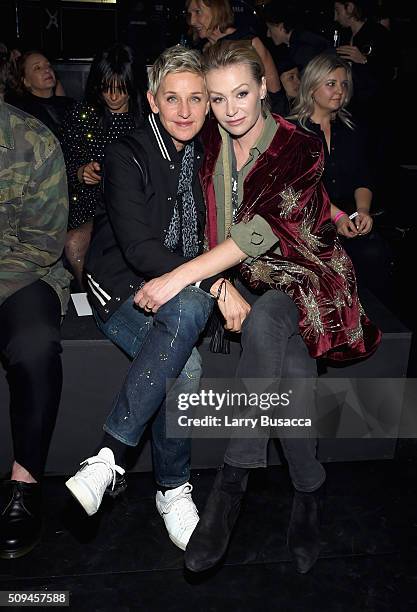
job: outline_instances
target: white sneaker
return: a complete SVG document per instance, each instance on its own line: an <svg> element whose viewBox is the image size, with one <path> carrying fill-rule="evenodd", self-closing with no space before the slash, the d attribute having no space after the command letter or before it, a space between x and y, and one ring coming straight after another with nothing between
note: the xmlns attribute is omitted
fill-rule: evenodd
<svg viewBox="0 0 417 612"><path fill-rule="evenodd" d="M111 449L104 447L99 451L98 455L88 458L80 464L82 467L74 476L67 480L65 484L75 498L82 506L89 516L95 514L99 508L106 488L111 484L113 490L116 479L116 473L123 475L125 470L115 464L114 454Z"/></svg>
<svg viewBox="0 0 417 612"><path fill-rule="evenodd" d="M156 498L156 506L165 523L169 536L173 543L181 549L185 550L189 540L199 520L198 511L191 497L192 485L188 482L174 489L166 491L164 496L163 492L157 491Z"/></svg>

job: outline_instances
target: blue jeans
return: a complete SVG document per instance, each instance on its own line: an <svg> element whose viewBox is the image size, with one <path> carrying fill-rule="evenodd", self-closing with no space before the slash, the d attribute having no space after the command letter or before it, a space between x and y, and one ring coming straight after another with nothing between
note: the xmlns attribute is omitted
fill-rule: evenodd
<svg viewBox="0 0 417 612"><path fill-rule="evenodd" d="M212 310L213 300L209 294L193 286L186 288L152 315L135 307L132 296L105 322L96 316L98 325L105 335L133 359L121 389L115 399L112 410L103 427L106 432L128 446L137 446L147 425L152 419L152 450L155 480L159 486L177 487L189 480L191 439L166 438L165 403L167 379L176 379L168 394L189 393L198 391L201 374L201 358L195 346Z"/></svg>

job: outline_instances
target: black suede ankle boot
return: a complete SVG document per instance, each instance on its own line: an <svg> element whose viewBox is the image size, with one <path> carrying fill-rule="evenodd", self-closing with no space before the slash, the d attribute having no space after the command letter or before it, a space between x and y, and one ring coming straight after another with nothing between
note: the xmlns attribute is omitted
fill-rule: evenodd
<svg viewBox="0 0 417 612"><path fill-rule="evenodd" d="M321 509L324 485L312 493L303 493L295 490L290 521L287 538L287 545L295 561L298 573L304 574L308 572L316 562L321 548L320 533L320 513Z"/></svg>
<svg viewBox="0 0 417 612"><path fill-rule="evenodd" d="M226 552L234 526L238 518L243 497L247 486L248 470L239 469L233 472L229 465L226 469L220 470L217 475L204 510L187 546L184 559L186 568L194 572L202 572L216 565L222 558Z"/></svg>
<svg viewBox="0 0 417 612"><path fill-rule="evenodd" d="M2 497L3 503L1 508L0 523L0 558L7 559L20 557L31 551L40 540L41 532L41 486L38 482L31 484L19 481L9 480L2 483Z"/></svg>

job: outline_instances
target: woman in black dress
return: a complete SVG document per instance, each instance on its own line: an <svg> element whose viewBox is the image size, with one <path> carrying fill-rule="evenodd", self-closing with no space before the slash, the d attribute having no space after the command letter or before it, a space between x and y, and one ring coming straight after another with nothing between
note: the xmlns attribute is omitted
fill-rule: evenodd
<svg viewBox="0 0 417 612"><path fill-rule="evenodd" d="M70 197L70 205L68 231L65 254L79 285L83 286L82 280L84 259L90 242L92 223L97 203L101 196L102 163L106 145L129 133L142 123L142 109L140 88L141 74L129 47L117 43L97 55L92 64L87 82L84 100L75 106L69 114L63 126L62 143L67 169Z"/></svg>
<svg viewBox="0 0 417 612"><path fill-rule="evenodd" d="M14 89L6 93L6 101L32 115L44 123L60 140L62 124L66 115L74 102L71 98L61 95L56 95L57 78L48 58L39 51L33 50L25 53L18 58L15 78L16 82Z"/></svg>

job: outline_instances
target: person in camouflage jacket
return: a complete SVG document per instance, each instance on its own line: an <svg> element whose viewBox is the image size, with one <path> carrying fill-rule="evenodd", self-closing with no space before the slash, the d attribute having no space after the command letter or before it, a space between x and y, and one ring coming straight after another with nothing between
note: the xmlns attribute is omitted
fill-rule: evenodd
<svg viewBox="0 0 417 612"><path fill-rule="evenodd" d="M10 479L2 483L2 496L0 508L0 558L12 558L22 556L31 550L39 540L41 523L40 508L40 487L50 441L55 423L62 386L62 375L60 333L61 316L66 310L70 274L62 267L61 256L65 242L68 212L68 201L65 166L60 146L50 131L36 119L21 111L0 101L0 354L6 369L10 390L10 410L14 457Z"/></svg>

